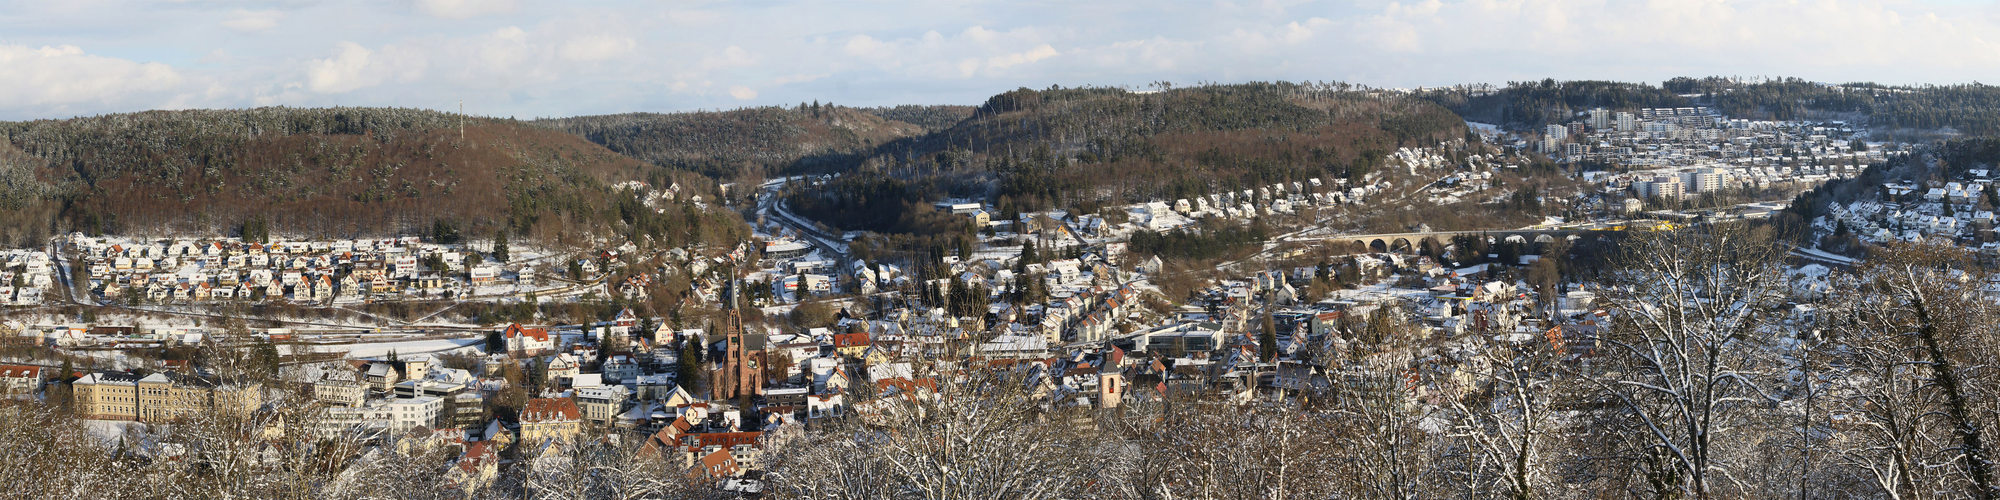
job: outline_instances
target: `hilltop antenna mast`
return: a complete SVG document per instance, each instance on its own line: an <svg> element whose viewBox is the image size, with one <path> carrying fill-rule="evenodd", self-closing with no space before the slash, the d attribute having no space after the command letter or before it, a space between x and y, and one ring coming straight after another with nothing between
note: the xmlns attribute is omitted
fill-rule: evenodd
<svg viewBox="0 0 2000 500"><path fill-rule="evenodd" d="M459 103L458 130L460 134L461 143L463 143L465 139L464 132L464 118L465 116L463 108L463 100L460 98Z"/></svg>

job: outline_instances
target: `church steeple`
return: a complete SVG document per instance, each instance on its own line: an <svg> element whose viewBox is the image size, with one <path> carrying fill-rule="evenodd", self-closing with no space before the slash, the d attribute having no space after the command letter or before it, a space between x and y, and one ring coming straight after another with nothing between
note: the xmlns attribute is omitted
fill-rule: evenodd
<svg viewBox="0 0 2000 500"><path fill-rule="evenodd" d="M724 288L723 306L725 310L733 311L737 310L738 306L737 302L739 293L738 282L734 266L730 266L728 280Z"/></svg>
<svg viewBox="0 0 2000 500"><path fill-rule="evenodd" d="M762 394L763 387L762 367L764 340L761 334L752 339L744 329L738 303L740 290L735 271L732 265L729 269L729 279L723 292L722 307L726 314L723 334L726 340L726 351L716 368L716 376L711 378L711 399L720 400Z"/></svg>

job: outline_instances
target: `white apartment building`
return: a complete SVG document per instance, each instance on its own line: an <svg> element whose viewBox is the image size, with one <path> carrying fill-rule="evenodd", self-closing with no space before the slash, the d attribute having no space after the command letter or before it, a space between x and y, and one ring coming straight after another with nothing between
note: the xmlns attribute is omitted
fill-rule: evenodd
<svg viewBox="0 0 2000 500"><path fill-rule="evenodd" d="M418 398L375 400L358 407L328 407L316 430L323 436L334 436L345 432L378 430L394 434L406 432L419 426L434 427L443 409L443 398L426 396Z"/></svg>

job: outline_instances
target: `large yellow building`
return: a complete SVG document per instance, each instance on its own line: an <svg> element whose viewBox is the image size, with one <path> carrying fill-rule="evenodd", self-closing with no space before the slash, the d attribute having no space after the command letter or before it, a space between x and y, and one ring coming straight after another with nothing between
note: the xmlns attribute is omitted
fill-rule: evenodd
<svg viewBox="0 0 2000 500"><path fill-rule="evenodd" d="M261 405L262 387L255 384L244 386L220 385L209 379L166 373L156 373L142 378L133 374L116 372L101 372L87 375L72 383L76 412L90 419L146 421L150 422L167 421L195 414L219 411L246 414Z"/></svg>
<svg viewBox="0 0 2000 500"><path fill-rule="evenodd" d="M537 398L529 400L519 415L520 436L523 443L538 443L550 439L569 441L575 439L580 432L582 420L580 411L574 401L568 398Z"/></svg>

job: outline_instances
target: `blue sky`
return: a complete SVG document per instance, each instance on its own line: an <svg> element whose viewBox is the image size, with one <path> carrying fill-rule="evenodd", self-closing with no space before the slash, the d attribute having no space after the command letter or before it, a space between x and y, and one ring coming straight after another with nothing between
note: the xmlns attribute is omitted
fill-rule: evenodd
<svg viewBox="0 0 2000 500"><path fill-rule="evenodd" d="M1957 0L1652 0L1194 1L953 1L943 0L761 1L295 0L268 2L217 0L0 2L0 121L156 109L351 105L453 108L463 99L468 113L521 117L730 108L817 100L852 105L975 103L1015 87L1098 85L1142 87L1156 81L1335 80L1397 88L1544 78L1658 81L1677 75L1788 76L1835 82L1951 83L2000 81L2000 6Z"/></svg>

